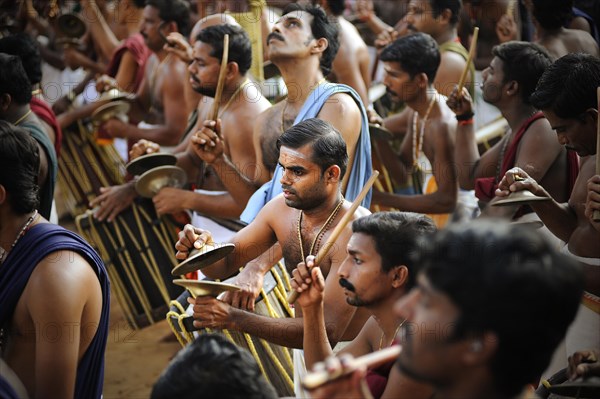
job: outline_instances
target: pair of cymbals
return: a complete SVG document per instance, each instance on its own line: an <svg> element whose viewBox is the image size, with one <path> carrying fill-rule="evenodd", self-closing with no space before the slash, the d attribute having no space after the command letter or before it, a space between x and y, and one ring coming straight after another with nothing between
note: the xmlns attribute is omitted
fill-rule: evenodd
<svg viewBox="0 0 600 399"><path fill-rule="evenodd" d="M134 94L119 90L120 89L113 88L104 92L99 96L98 101L114 101L126 99L130 99L135 96L134 95Z"/></svg>
<svg viewBox="0 0 600 399"><path fill-rule="evenodd" d="M171 166L175 165L177 160L176 156L172 154L162 153L153 153L151 154L143 155L133 160L126 165L126 169L128 173L134 176L142 175L144 173L152 169L163 166Z"/></svg>
<svg viewBox="0 0 600 399"><path fill-rule="evenodd" d="M177 276L184 275L204 268L225 257L233 251L235 245L231 243L222 244L217 246L213 244L207 243L202 248L192 250L189 257L172 270L172 275ZM182 279L175 279L173 283L184 287L189 290L194 297L201 296L211 296L216 297L226 291L238 291L241 289L234 285L220 282L208 281L202 281Z"/></svg>
<svg viewBox="0 0 600 399"><path fill-rule="evenodd" d="M544 201L552 199L548 197L541 197L534 194L528 190L523 190L509 194L506 198L496 201L491 205L495 206L499 206L518 205L526 204L531 202Z"/></svg>
<svg viewBox="0 0 600 399"><path fill-rule="evenodd" d="M575 398L600 398L600 377L593 376L580 380L578 380L550 386L548 389L551 393L564 397Z"/></svg>
<svg viewBox="0 0 600 399"><path fill-rule="evenodd" d="M96 109L93 113L91 117L92 121L95 125L100 125L105 122L109 120L115 118L127 122L127 114L130 108L130 104L124 101L115 101L103 105Z"/></svg>

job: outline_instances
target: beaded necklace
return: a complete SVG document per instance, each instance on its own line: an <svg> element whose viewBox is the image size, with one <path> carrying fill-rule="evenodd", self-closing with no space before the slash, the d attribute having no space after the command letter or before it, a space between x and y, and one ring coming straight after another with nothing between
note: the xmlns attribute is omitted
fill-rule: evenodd
<svg viewBox="0 0 600 399"><path fill-rule="evenodd" d="M18 242L25 234L28 230L31 223L35 220L38 215L38 212L36 208L33 213L22 227L11 246L9 251L6 251L1 248L0 249L2 252L0 255L0 264L3 264L4 261L10 251L15 247Z"/></svg>
<svg viewBox="0 0 600 399"><path fill-rule="evenodd" d="M399 331L402 326L406 321L406 319L404 319L398 326L395 331L393 336L392 343L393 341L393 340L397 335ZM379 345L379 350L381 350L383 346L384 333L382 330L382 332Z"/></svg>
<svg viewBox="0 0 600 399"><path fill-rule="evenodd" d="M250 83L250 79L246 79L234 92L229 99L222 109L219 116L217 117L221 117L226 111L232 102L241 91Z"/></svg>
<svg viewBox="0 0 600 399"><path fill-rule="evenodd" d="M430 113L436 100L437 92L434 92L427 109L424 117L421 124L417 139L417 132L418 122L419 116L417 110L413 114L413 143L412 147L413 157L413 168L419 168L418 164L418 160L419 156L422 151L423 144L424 138L425 127Z"/></svg>
<svg viewBox="0 0 600 399"><path fill-rule="evenodd" d="M308 255L312 255L314 250L314 252L318 251L322 237L329 227L332 222L336 217L344 202L344 198L343 195L340 201L333 210L314 238L310 247ZM306 259L304 254L303 243L301 232L301 224L303 212L300 210L297 222L297 230L298 238L300 246L301 260L304 261Z"/></svg>

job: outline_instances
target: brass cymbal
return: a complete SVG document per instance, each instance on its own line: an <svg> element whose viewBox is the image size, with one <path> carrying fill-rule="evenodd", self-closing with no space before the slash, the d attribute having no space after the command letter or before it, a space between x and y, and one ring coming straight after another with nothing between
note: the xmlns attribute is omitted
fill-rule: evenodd
<svg viewBox="0 0 600 399"><path fill-rule="evenodd" d="M120 100L128 98L133 98L134 94L119 90L120 89L113 88L106 91L99 96L97 101L113 101Z"/></svg>
<svg viewBox="0 0 600 399"><path fill-rule="evenodd" d="M124 101L114 101L109 103L108 103L101 106L93 112L91 116L93 123L99 125L106 121L110 119L115 118L123 119L129 111L130 107L130 104Z"/></svg>
<svg viewBox="0 0 600 399"><path fill-rule="evenodd" d="M71 13L67 13L59 16L57 20L57 26L59 31L64 35L71 38L80 38L86 33L87 29L84 21L79 15Z"/></svg>
<svg viewBox="0 0 600 399"><path fill-rule="evenodd" d="M566 397L581 398L600 398L600 377L592 376L593 377L588 377L582 380L578 380L550 386L548 389L551 393Z"/></svg>
<svg viewBox="0 0 600 399"><path fill-rule="evenodd" d="M513 192L503 199L492 203L493 206L517 205L522 204L526 204L530 202L539 201L546 201L552 199L548 197L542 197L534 195L531 191L527 190L523 190L521 191Z"/></svg>
<svg viewBox="0 0 600 399"><path fill-rule="evenodd" d="M163 153L154 153L141 156L133 160L126 165L127 172L134 176L141 175L147 171L155 168L160 166L175 165L177 160L176 156L171 154Z"/></svg>
<svg viewBox="0 0 600 399"><path fill-rule="evenodd" d="M528 220L524 221L515 221L511 222L512 225L516 225L529 228L536 229L542 228L545 224L540 220Z"/></svg>
<svg viewBox="0 0 600 399"><path fill-rule="evenodd" d="M170 187L181 188L187 182L187 176L184 170L176 166L168 166L160 166L147 171L140 176L135 185L136 190L139 195L146 198L153 198L163 187Z"/></svg>
<svg viewBox="0 0 600 399"><path fill-rule="evenodd" d="M238 291L241 289L234 285L218 282L208 281L204 281L181 279L172 280L174 284L179 285L186 288L194 297L205 296L211 296L216 297L220 294L226 291Z"/></svg>
<svg viewBox="0 0 600 399"><path fill-rule="evenodd" d="M371 124L370 122L369 127L369 131L371 138L381 140L385 140L387 141L392 139L393 135L388 129L383 126L376 124Z"/></svg>
<svg viewBox="0 0 600 399"><path fill-rule="evenodd" d="M215 245L207 243L201 248L192 250L187 259L182 262L172 270L171 274L174 276L184 275L204 268L212 264L225 257L233 251L236 246L232 243L227 243Z"/></svg>

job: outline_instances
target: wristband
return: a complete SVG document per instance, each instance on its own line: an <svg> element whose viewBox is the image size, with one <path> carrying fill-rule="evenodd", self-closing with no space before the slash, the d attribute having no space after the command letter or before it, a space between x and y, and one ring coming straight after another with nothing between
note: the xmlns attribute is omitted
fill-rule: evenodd
<svg viewBox="0 0 600 399"><path fill-rule="evenodd" d="M460 115L456 115L456 120L459 121L466 121L473 118L474 114L473 112L468 112L470 113L465 113Z"/></svg>

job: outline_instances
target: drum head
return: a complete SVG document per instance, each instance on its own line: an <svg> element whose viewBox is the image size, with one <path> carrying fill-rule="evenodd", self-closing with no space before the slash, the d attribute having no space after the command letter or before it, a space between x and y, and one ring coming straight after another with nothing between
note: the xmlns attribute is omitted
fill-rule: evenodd
<svg viewBox="0 0 600 399"><path fill-rule="evenodd" d="M60 15L57 20L58 28L64 35L73 38L80 38L85 34L86 30L86 26L82 18L75 14L68 13Z"/></svg>
<svg viewBox="0 0 600 399"><path fill-rule="evenodd" d="M531 191L527 190L524 190L512 193L503 199L495 202L491 205L495 206L518 205L525 204L536 201L546 201L552 199L549 197L542 197L534 195Z"/></svg>
<svg viewBox="0 0 600 399"><path fill-rule="evenodd" d="M369 131L371 138L379 140L388 141L392 139L393 137L392 133L386 128L380 125L376 124L369 124Z"/></svg>
<svg viewBox="0 0 600 399"><path fill-rule="evenodd" d="M130 108L129 102L121 101L115 101L103 105L94 111L92 115L92 119L95 124L100 124L119 115L124 115L128 113Z"/></svg>
<svg viewBox="0 0 600 399"><path fill-rule="evenodd" d="M175 155L163 153L156 153L152 154L141 156L130 162L126 166L127 172L134 176L141 175L149 170L162 166L171 166L176 164L177 159Z"/></svg>
<svg viewBox="0 0 600 399"><path fill-rule="evenodd" d="M136 190L139 195L146 198L153 198L163 187L170 187L179 188L183 187L187 180L187 176L184 170L176 166L161 166L147 171L140 176L135 185Z"/></svg>
<svg viewBox="0 0 600 399"><path fill-rule="evenodd" d="M238 291L241 289L234 285L219 282L207 281L202 281L182 279L172 280L174 284L182 286L189 290L191 294L195 297L204 296L211 296L216 297L222 293L228 291Z"/></svg>
<svg viewBox="0 0 600 399"><path fill-rule="evenodd" d="M201 249L192 251L189 257L172 270L171 274L174 276L184 275L204 268L212 264L225 257L232 252L235 247L234 243L226 243L220 245L217 247L206 243Z"/></svg>

